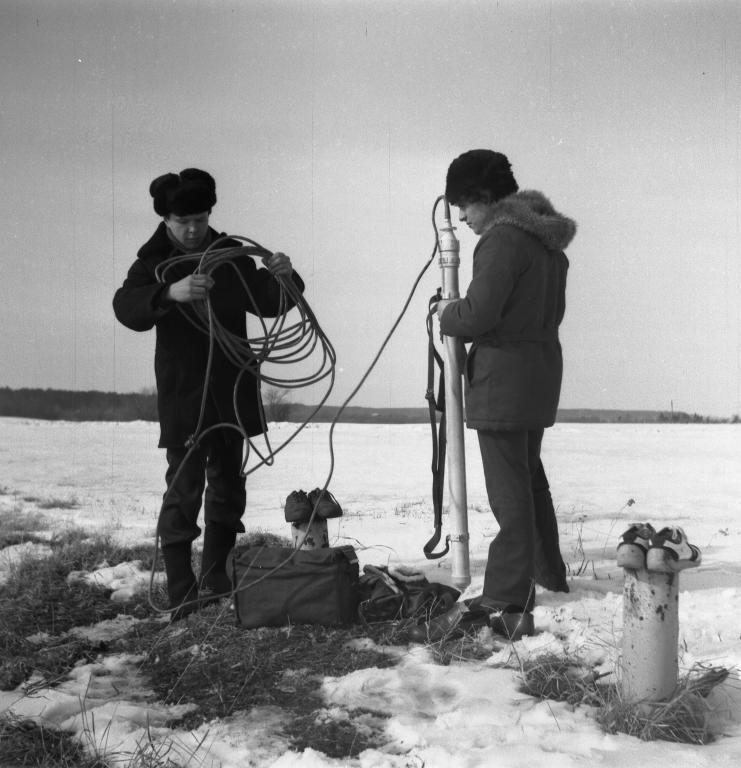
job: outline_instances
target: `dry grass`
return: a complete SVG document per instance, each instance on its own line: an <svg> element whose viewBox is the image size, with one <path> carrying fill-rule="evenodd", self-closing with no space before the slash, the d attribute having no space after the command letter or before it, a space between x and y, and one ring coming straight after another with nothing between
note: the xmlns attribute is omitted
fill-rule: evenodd
<svg viewBox="0 0 741 768"><path fill-rule="evenodd" d="M326 627L305 625L247 630L235 625L233 613L222 606L211 606L166 629L158 622L141 622L128 636L117 643L128 652L146 654L140 669L159 699L167 703L198 705L179 725L186 728L196 728L205 722L255 707L276 706L288 715L285 733L293 749L300 751L308 747L335 758L351 758L370 746L381 746L386 740L383 731L383 716L362 710L353 710L345 721L324 717L325 705L321 695L321 680L327 676L341 676L355 670L371 667L388 667L396 664L397 656L381 646L390 627L375 624L375 645L371 648L357 641L368 637L367 630L357 625L346 627Z"/></svg>
<svg viewBox="0 0 741 768"><path fill-rule="evenodd" d="M714 741L716 735L711 730L711 711L706 700L711 691L726 680L729 674L728 669L697 666L681 679L671 697L661 702L637 704L624 700L617 688L612 690L597 715L597 720L608 733L624 733L645 740L659 740L702 745Z"/></svg>
<svg viewBox="0 0 741 768"><path fill-rule="evenodd" d="M602 695L598 687L599 674L578 664L573 660L555 655L546 655L535 659L521 662L521 684L520 688L523 692L540 699L562 701L572 705L582 704L596 706L601 704Z"/></svg>
<svg viewBox="0 0 741 768"><path fill-rule="evenodd" d="M351 758L370 746L385 744L384 716L360 710L350 711L346 720L326 717L320 689L322 678L369 667L384 667L396 664L396 655L382 647L405 641L403 626L395 622L339 627L298 626L247 630L237 626L228 604L211 606L175 624L164 624L144 594L125 604L111 602L105 589L82 582L67 583L67 575L74 570L92 570L97 566L135 560L151 565L154 553L152 546L130 548L118 547L107 538L87 538L80 532L68 531L50 542L52 554L44 558L26 557L15 566L6 584L0 587L0 689L11 690L35 676L34 690L59 684L81 662L99 660L101 654L120 653L144 655L140 670L160 700L167 703L192 703L198 706L177 725L188 728L256 706L275 705L287 713L286 735L293 749L300 751L308 747L337 758ZM5 718L0 724L0 752L27 760L13 764L57 768L97 768L106 765L100 758L83 758L75 741L42 725ZM94 624L122 613L133 615L140 619L127 634L104 645L64 633L77 626ZM166 746L160 741L145 746L127 763L136 768L163 768L171 765ZM259 531L250 538L255 545L286 546L284 539ZM376 644L357 642L370 636ZM164 603L163 595L155 595L155 603Z"/></svg>
<svg viewBox="0 0 741 768"><path fill-rule="evenodd" d="M228 605L213 605L173 625L164 624L143 594L126 604L114 604L103 589L80 582L67 584L68 572L139 559L150 566L154 553L151 545L133 548L118 547L107 538L86 538L81 531L68 531L49 542L53 553L47 558L29 558L20 562L0 591L0 689L13 689L35 673L46 687L65 679L76 664L110 653L141 654L144 658L140 669L159 700L168 703L191 703L197 705L178 725L189 729L252 707L277 706L286 713L285 737L296 752L311 748L337 759L351 759L370 747L382 748L387 741L384 714L357 709L347 712L345 718L329 717L321 693L321 679L365 668L394 666L399 655L393 646L406 646L411 619L340 627L300 626L246 630L237 626ZM703 745L712 740L706 696L729 675L724 669L697 669L685 678L669 701L647 707L623 702L616 687L602 684L596 672L575 660L549 656L520 663L523 691L535 697L594 707L596 719L608 733L622 732L643 739L662 739ZM83 754L76 740L39 724L7 718L0 720L0 752L10 765L50 768L104 768L103 759ZM439 664L484 660L495 650L489 633L475 633L429 647ZM126 635L103 646L64 633L77 626L90 624L125 612L140 619ZM139 768L167 768L172 765L166 743L152 741L131 758L130 765ZM284 546L285 540L258 532L251 543ZM0 539L19 524L17 519L0 526Z"/></svg>
<svg viewBox="0 0 741 768"><path fill-rule="evenodd" d="M706 700L711 691L727 679L730 670L722 668L697 666L681 679L672 695L663 702L635 702L625 700L618 685L600 685L600 676L595 671L566 658L555 656L545 656L533 660L521 662L521 691L540 699L563 701L573 706L586 705L596 708L596 720L608 734L623 733L644 740L660 740L693 744L708 744L716 738L711 727L711 712Z"/></svg>
<svg viewBox="0 0 741 768"><path fill-rule="evenodd" d="M50 540L51 553L48 557L38 558L31 556L23 558L10 571L7 581L0 589L0 689L9 690L24 682L34 670L44 679L52 681L64 676L79 661L92 659L101 650L89 642L63 635L72 628L91 624L126 613L142 618L150 613L144 596L125 604L113 603L103 588L81 582L67 583L67 575L73 570L89 570L104 561L111 565L135 559L152 559L152 553L140 548L124 548L114 545L106 538L86 539L78 532L66 530L62 537ZM32 642L29 637L48 635L46 640Z"/></svg>
<svg viewBox="0 0 741 768"><path fill-rule="evenodd" d="M3 756L1 765L14 768L93 768L107 768L98 758L86 755L80 743L76 741L72 735L32 722L4 716L0 718L0 752Z"/></svg>
<svg viewBox="0 0 741 768"><path fill-rule="evenodd" d="M49 538L42 535L49 527L49 521L41 512L25 512L21 503L16 503L13 507L3 510L0 526L0 550L13 545L27 543L46 543Z"/></svg>

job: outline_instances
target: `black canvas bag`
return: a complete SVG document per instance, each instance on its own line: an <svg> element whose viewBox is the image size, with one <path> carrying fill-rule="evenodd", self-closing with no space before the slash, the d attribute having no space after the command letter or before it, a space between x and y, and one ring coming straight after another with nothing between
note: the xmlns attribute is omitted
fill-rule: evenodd
<svg viewBox="0 0 741 768"><path fill-rule="evenodd" d="M295 624L316 624L328 626L353 623L357 620L359 569L357 556L352 546L305 550L282 547L250 547L232 550L227 567L235 591L234 598L237 623L246 628Z"/></svg>

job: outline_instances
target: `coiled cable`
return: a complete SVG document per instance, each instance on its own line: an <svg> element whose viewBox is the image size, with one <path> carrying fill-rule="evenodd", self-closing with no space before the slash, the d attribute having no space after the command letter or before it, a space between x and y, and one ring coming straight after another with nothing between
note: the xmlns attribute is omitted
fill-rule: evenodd
<svg viewBox="0 0 741 768"><path fill-rule="evenodd" d="M198 444L204 436L215 429L226 428L237 430L245 440L246 450L241 472L246 476L264 464L272 464L276 454L289 444L325 403L334 385L336 355L334 349L304 297L292 281L276 277L280 287L279 311L269 327L237 263L240 258L267 257L273 254L254 240L240 236L225 236L216 240L202 253L177 255L161 263L155 270L156 279L164 283L169 273L185 264L198 262L192 274L210 274L223 265L230 267L241 284L250 306L262 329L262 336L248 338L232 333L220 323L208 296L205 300L189 302L187 308L178 303L177 308L189 322L209 337L209 350L198 422L186 445L190 447ZM241 379L246 373L269 385L286 389L310 386L328 377L331 381L318 405L281 446L275 449L270 446L264 412L259 406L259 385L256 406L261 423L261 431L267 446L267 454L263 456L248 435L241 419L237 399ZM203 425L214 351L217 344L238 373L233 392L233 404L237 424L221 422L203 430ZM313 372L298 379L267 376L260 370L263 363L268 362L278 365L296 364L309 358L318 346L322 350L319 364ZM291 325L287 325L287 314L291 304L299 311L299 320ZM218 248L221 243L235 240L250 243L246 246ZM246 470L252 449L261 460Z"/></svg>

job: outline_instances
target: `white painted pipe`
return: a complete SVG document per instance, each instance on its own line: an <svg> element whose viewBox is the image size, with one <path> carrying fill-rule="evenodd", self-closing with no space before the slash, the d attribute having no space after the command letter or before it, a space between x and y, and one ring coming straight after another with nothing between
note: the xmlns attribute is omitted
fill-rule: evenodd
<svg viewBox="0 0 741 768"><path fill-rule="evenodd" d="M300 549L304 550L325 548L329 547L328 530L327 519L316 516L312 523L291 523L292 540L294 549Z"/></svg>
<svg viewBox="0 0 741 768"><path fill-rule="evenodd" d="M456 350L461 341L453 337L444 336L444 365L447 468L450 523L450 547L452 562L451 580L454 586L462 591L470 584L469 543L465 465L462 375ZM439 262L442 273L442 286L441 291L443 299L459 299L458 269L460 264L459 245L450 220L449 206L445 200L445 217L443 226L438 231Z"/></svg>
<svg viewBox="0 0 741 768"><path fill-rule="evenodd" d="M624 699L630 702L655 702L668 698L676 688L678 672L678 574L649 571L643 568L636 570L625 568L623 599L623 628L621 674L621 687Z"/></svg>

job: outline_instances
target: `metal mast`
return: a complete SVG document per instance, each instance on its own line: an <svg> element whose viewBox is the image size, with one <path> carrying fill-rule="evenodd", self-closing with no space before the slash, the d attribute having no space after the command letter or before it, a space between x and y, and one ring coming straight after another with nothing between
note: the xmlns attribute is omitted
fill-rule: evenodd
<svg viewBox="0 0 741 768"><path fill-rule="evenodd" d="M467 513L462 382L462 372L459 368L456 348L461 342L453 336L443 336L444 357L445 404L449 506L451 524L450 546L452 558L452 582L456 588L463 590L470 584L469 539ZM442 299L460 299L458 276L460 262L459 246L450 217L450 206L444 198L444 224L438 231L439 262L442 274Z"/></svg>

